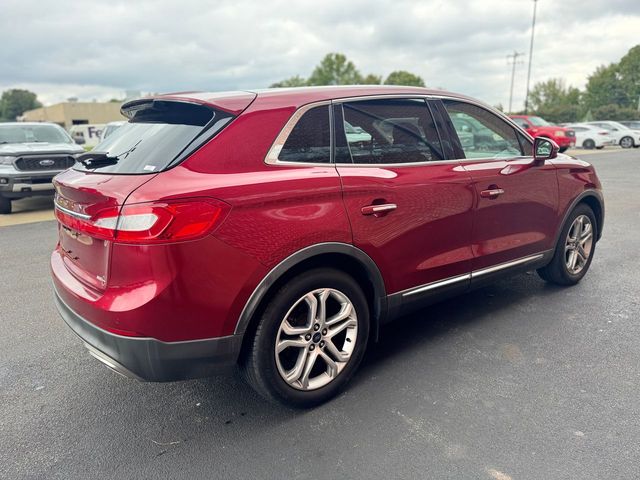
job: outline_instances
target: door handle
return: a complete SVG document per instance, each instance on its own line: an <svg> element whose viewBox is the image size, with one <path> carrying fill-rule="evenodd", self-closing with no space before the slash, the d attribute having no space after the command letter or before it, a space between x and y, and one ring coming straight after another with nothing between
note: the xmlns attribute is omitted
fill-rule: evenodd
<svg viewBox="0 0 640 480"><path fill-rule="evenodd" d="M504 189L500 188L489 188L491 189L484 190L479 193L482 198L495 199L499 196L505 193Z"/></svg>
<svg viewBox="0 0 640 480"><path fill-rule="evenodd" d="M391 203L387 203L389 204L370 205L362 207L361 211L363 215L367 216L369 215L373 215L377 216L385 214L396 209L398 205Z"/></svg>

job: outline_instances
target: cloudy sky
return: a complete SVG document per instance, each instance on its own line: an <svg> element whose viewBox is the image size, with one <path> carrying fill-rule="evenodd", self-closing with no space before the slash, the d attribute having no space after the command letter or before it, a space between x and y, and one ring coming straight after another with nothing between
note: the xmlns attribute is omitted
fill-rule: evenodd
<svg viewBox="0 0 640 480"><path fill-rule="evenodd" d="M401 68L421 75L428 85L468 94L493 104L508 104L510 72L506 56L515 50L528 54L533 0L333 0L288 2L279 0L138 0L101 2L57 0L3 0L0 21L0 90L19 87L33 90L46 105L74 96L87 100L123 97L126 90L149 92L259 88L295 74L306 76L327 52L344 52L363 73L384 75ZM531 84L553 77L563 77L571 85L582 87L588 75L599 65L617 61L631 46L640 43L640 0L539 0ZM513 108L523 103L526 84L526 55L517 67Z"/></svg>

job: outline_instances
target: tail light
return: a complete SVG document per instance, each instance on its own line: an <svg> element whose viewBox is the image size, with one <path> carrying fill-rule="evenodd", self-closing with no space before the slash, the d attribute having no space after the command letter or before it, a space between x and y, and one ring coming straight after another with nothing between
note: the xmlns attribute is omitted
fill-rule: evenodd
<svg viewBox="0 0 640 480"><path fill-rule="evenodd" d="M212 232L224 219L230 208L226 203L211 199L200 199L196 200L141 203L103 209L89 218L81 218L56 208L56 216L60 223L74 230L92 237L121 243L150 244L177 242L200 238Z"/></svg>

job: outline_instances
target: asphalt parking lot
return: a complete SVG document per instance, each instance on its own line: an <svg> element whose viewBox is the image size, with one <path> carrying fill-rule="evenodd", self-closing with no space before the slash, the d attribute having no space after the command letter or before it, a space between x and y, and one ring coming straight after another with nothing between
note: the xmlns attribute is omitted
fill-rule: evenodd
<svg viewBox="0 0 640 480"><path fill-rule="evenodd" d="M384 330L381 342L372 348L349 390L328 404L311 411L294 411L266 403L235 376L166 384L146 384L119 377L92 359L54 311L48 271L48 256L55 243L55 222L47 221L0 227L0 478L302 478L385 478L532 479L638 478L640 474L640 219L640 150L589 153L587 159L596 165L606 193L606 226L589 274L578 286L567 289L548 286L534 274L524 274L436 306L395 323Z"/></svg>

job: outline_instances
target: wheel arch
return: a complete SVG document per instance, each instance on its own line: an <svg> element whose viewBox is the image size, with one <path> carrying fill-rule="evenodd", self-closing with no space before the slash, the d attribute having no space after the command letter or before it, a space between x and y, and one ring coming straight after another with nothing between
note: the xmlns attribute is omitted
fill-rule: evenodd
<svg viewBox="0 0 640 480"><path fill-rule="evenodd" d="M356 280L362 288L368 302L371 313L371 334L373 339L377 340L379 326L383 321L387 313L387 298L383 278L375 262L364 252L353 245L336 242L326 242L304 248L294 253L280 262L266 275L255 289L244 306L237 324L234 334L243 336L243 352L257 327L260 316L272 294L291 278L302 272L315 267L329 267L346 272Z"/></svg>
<svg viewBox="0 0 640 480"><path fill-rule="evenodd" d="M586 190L575 198L566 210L557 231L554 245L556 245L559 239L562 229L571 213L579 204L583 203L589 206L593 211L596 218L596 226L597 234L596 241L601 239L604 222L604 201L601 193L595 190Z"/></svg>

